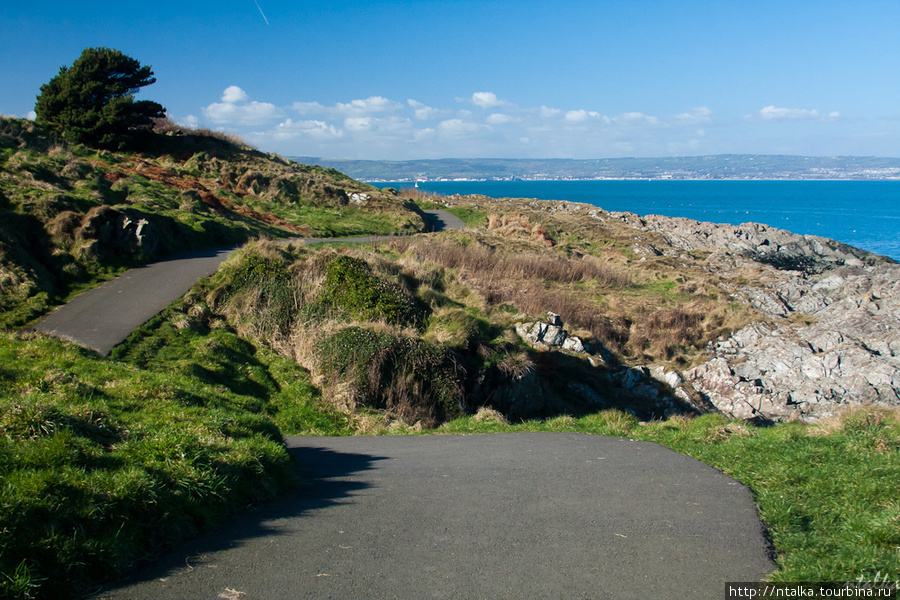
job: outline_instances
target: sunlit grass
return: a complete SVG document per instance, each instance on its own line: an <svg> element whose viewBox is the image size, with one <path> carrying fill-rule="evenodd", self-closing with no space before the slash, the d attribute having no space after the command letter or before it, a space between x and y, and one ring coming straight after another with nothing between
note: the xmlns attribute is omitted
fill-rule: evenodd
<svg viewBox="0 0 900 600"><path fill-rule="evenodd" d="M302 368L223 329L203 333L174 325L184 316L176 307L154 320L107 360L74 345L42 337L23 339L9 333L0 336L0 598L71 598L91 585L115 575L139 559L151 558L169 546L221 522L227 515L247 505L271 499L293 484L295 470L282 442L282 429L285 433L342 435L351 432L348 417L319 408L318 395Z"/></svg>

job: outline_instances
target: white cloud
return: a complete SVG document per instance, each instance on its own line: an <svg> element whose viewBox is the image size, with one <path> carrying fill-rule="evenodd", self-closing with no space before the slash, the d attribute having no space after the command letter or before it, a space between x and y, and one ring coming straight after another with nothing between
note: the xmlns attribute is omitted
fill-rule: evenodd
<svg viewBox="0 0 900 600"><path fill-rule="evenodd" d="M465 121L461 119L448 119L440 122L437 127L437 131L443 136L454 138L468 137L472 135L489 129L488 127L475 123Z"/></svg>
<svg viewBox="0 0 900 600"><path fill-rule="evenodd" d="M409 99L407 103L414 111L415 118L419 120L430 120L440 118L448 113L448 111L434 108L413 99Z"/></svg>
<svg viewBox="0 0 900 600"><path fill-rule="evenodd" d="M302 115L310 115L323 114L327 112L328 108L317 102L294 102L291 107L295 111Z"/></svg>
<svg viewBox="0 0 900 600"><path fill-rule="evenodd" d="M394 117L380 118L369 116L362 117L348 117L344 119L344 128L349 132L357 134L372 134L385 137L394 138L408 136L413 129L413 123L411 119L400 117Z"/></svg>
<svg viewBox="0 0 900 600"><path fill-rule="evenodd" d="M507 114L499 113L493 113L487 117L485 122L492 125L498 125L512 123L517 123L521 122L521 118L512 116Z"/></svg>
<svg viewBox="0 0 900 600"><path fill-rule="evenodd" d="M345 128L352 131L363 131L370 130L372 126L372 117L349 117L344 120Z"/></svg>
<svg viewBox="0 0 900 600"><path fill-rule="evenodd" d="M821 146L811 146L807 139L775 137L773 128L761 128L758 123L813 124L850 121L839 112L769 105L749 115L725 115L704 105L655 115L626 110L612 117L604 114L602 104L569 110L545 105L522 107L484 90L467 97L447 97L444 101L432 100L429 104L410 98L401 102L379 95L325 105L317 101L299 101L281 106L253 99L239 85L226 87L218 100L180 121L187 126L207 126L236 132L259 147L291 155L388 159L451 156L598 157L629 155L654 156L683 153L758 152L764 149L778 153L818 151ZM729 142L722 135L744 138Z"/></svg>
<svg viewBox="0 0 900 600"><path fill-rule="evenodd" d="M427 128L423 129L417 130L413 133L413 140L416 142L422 142L433 141L437 135L437 131L433 128Z"/></svg>
<svg viewBox="0 0 900 600"><path fill-rule="evenodd" d="M557 117L562 114L563 111L559 109L547 107L542 105L538 110L539 116L543 119L551 119Z"/></svg>
<svg viewBox="0 0 900 600"><path fill-rule="evenodd" d="M372 116L386 112L396 111L402 109L404 105L380 96L373 96L365 99L357 99L345 103L339 102L332 106L325 106L318 102L294 102L290 108L302 115L314 115L337 119Z"/></svg>
<svg viewBox="0 0 900 600"><path fill-rule="evenodd" d="M249 97L243 89L238 86L233 85L226 88L221 98L222 102L232 104L249 101Z"/></svg>
<svg viewBox="0 0 900 600"><path fill-rule="evenodd" d="M657 117L646 115L640 112L628 112L617 116L613 119L616 123L628 125L655 125L660 121Z"/></svg>
<svg viewBox="0 0 900 600"><path fill-rule="evenodd" d="M682 124L690 124L705 123L710 121L713 112L707 107L699 107L697 108L693 108L676 116L674 119Z"/></svg>
<svg viewBox="0 0 900 600"><path fill-rule="evenodd" d="M782 108L778 108L773 105L770 105L758 111L758 116L764 120L794 120L813 119L818 117L818 110L814 110Z"/></svg>
<svg viewBox="0 0 900 600"><path fill-rule="evenodd" d="M596 119L601 119L602 115L595 111L589 111L582 109L572 110L565 113L565 120L569 122L578 123Z"/></svg>
<svg viewBox="0 0 900 600"><path fill-rule="evenodd" d="M474 92L470 101L477 106L485 109L508 105L510 103L499 99L493 92Z"/></svg>
<svg viewBox="0 0 900 600"><path fill-rule="evenodd" d="M275 129L271 132L260 132L256 136L265 136L270 135L276 139L281 140L301 138L308 138L320 141L326 141L344 138L344 132L329 124L323 121L316 120L294 121L289 118L277 125Z"/></svg>
<svg viewBox="0 0 900 600"><path fill-rule="evenodd" d="M349 116L365 116L384 112L397 110L403 107L401 104L380 96L373 96L368 98L355 100L348 103L338 103L334 106L338 113Z"/></svg>
<svg viewBox="0 0 900 600"><path fill-rule="evenodd" d="M204 116L215 124L238 126L253 126L262 125L277 120L283 116L283 112L273 104L269 103L253 101L248 102L249 98L245 92L237 86L230 86L224 90L221 103L213 103L202 109Z"/></svg>
<svg viewBox="0 0 900 600"><path fill-rule="evenodd" d="M826 114L820 114L818 110L814 109L804 109L777 107L773 105L769 105L753 113L744 116L745 120L751 121L774 122L830 122L842 119L839 111L832 111Z"/></svg>

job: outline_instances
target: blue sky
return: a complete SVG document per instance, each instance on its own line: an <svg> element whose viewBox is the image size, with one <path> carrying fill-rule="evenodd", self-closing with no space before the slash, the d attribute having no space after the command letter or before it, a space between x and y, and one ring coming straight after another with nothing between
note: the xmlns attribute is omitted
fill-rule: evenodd
<svg viewBox="0 0 900 600"><path fill-rule="evenodd" d="M900 0L609 1L364 1L204 0L140 2L105 1L1 0L0 11L0 115L28 116L40 87L90 45L116 48L152 67L158 81L137 97L159 101L179 123L235 132L261 149L296 156L380 159L467 157L558 157L583 158L668 156L730 153L900 156Z"/></svg>

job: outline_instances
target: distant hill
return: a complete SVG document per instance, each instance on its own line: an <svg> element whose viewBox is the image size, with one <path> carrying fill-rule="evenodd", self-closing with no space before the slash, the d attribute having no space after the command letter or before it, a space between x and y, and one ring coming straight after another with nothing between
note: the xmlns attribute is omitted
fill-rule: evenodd
<svg viewBox="0 0 900 600"><path fill-rule="evenodd" d="M900 179L900 158L878 157L817 157L774 155L713 155L689 157L583 159L453 159L389 161L329 159L314 157L290 157L302 163L331 167L362 181L467 180L569 180L592 179L856 179L876 180Z"/></svg>

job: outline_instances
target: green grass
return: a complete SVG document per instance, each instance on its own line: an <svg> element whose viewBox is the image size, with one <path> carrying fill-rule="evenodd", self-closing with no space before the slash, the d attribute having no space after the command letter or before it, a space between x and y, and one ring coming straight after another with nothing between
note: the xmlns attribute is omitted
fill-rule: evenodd
<svg viewBox="0 0 900 600"><path fill-rule="evenodd" d="M634 285L634 287L639 293L656 295L663 299L669 299L673 300L680 299L682 295L678 291L678 282L667 279L658 279Z"/></svg>
<svg viewBox="0 0 900 600"><path fill-rule="evenodd" d="M425 318L425 312L401 286L394 282L382 279L373 274L370 267L364 260L345 255L333 258L327 265L324 289L324 301L346 311L355 318L363 320L375 320L382 319L390 324L421 326Z"/></svg>
<svg viewBox="0 0 900 600"><path fill-rule="evenodd" d="M776 552L777 569L768 579L778 582L858 581L874 581L879 573L893 581L900 578L900 421L896 413L860 407L831 424L811 425L791 422L764 429L712 415L691 419L678 419L641 424L634 417L618 411L606 411L576 419L568 416L510 425L494 420L480 421L473 417L460 418L438 429L437 433L477 433L519 431L569 431L626 437L660 444L711 465L750 487Z"/></svg>
<svg viewBox="0 0 900 600"><path fill-rule="evenodd" d="M281 205L274 203L259 203L249 204L253 209L270 212L307 230L310 237L342 237L376 235L394 235L416 233L421 230L422 223L413 221L411 213L397 211L393 212L383 212L352 206L340 206L334 207L306 205Z"/></svg>
<svg viewBox="0 0 900 600"><path fill-rule="evenodd" d="M243 339L193 301L176 303L117 348L110 360L66 343L43 338L23 339L5 333L0 339L0 596L26 599L30 594L64 598L99 580L113 576L135 561L162 551L168 544L213 526L242 505L270 498L291 484L290 461L280 441L281 434L344 435L354 431L347 416L327 410L304 369L259 344ZM658 443L716 467L751 488L777 554L777 570L769 577L773 581L837 581L874 580L879 572L895 579L900 567L900 425L895 412L860 409L821 427L792 422L764 429L714 416L643 423L625 412L611 410L580 417L562 416L513 424L472 416L455 419L433 431L442 434L530 431L564 431L617 436ZM401 426L390 431L415 431Z"/></svg>
<svg viewBox="0 0 900 600"><path fill-rule="evenodd" d="M68 598L118 574L138 560L151 558L176 543L215 525L243 506L271 499L294 483L294 468L282 441L282 433L342 435L352 432L346 416L322 409L306 373L293 363L247 341L224 328L204 332L182 326L185 314L177 304L149 323L106 360L81 347L42 337L23 339L9 333L0 336L0 598Z"/></svg>
<svg viewBox="0 0 900 600"><path fill-rule="evenodd" d="M359 415L389 415L407 422L384 431L413 431L417 421L439 422L456 413L460 394L476 405L489 401L517 370L538 372L548 394L546 414L592 410L596 405L571 405L566 382L581 380L605 396L605 373L576 359L525 350L509 329L516 312L540 314L551 300L566 300L566 322L593 331L615 349L626 345L612 317L646 326L640 352L652 350L653 343L687 317L718 311L715 303L681 310L707 275L639 276L619 272L622 260L634 260L630 230L582 240L603 260L596 275L566 279L580 262L555 260L526 247L530 227L508 239L465 233L465 244L441 244L437 237L406 253L392 242L371 246L377 256L360 251L366 244L345 244L347 257L329 262L309 250L259 244L230 260L217 275L145 325L107 359L64 342L0 333L0 597L67 597L217 523L239 507L273 497L292 483L293 470L281 434L347 435L363 425L331 409L305 370L265 345L284 350L298 322L356 318L310 345L328 372L356 381L368 400ZM462 417L435 430L440 433L543 430L622 436L659 443L719 468L751 488L778 555L773 581L833 581L900 577L900 427L895 413L861 410L823 428L793 423L762 429L712 416L642 423L628 413L612 410L579 417L561 416L509 425L503 418ZM25 323L83 287L94 285L134 261L77 254L79 238L54 219L66 210L81 214L100 203L139 210L155 220L167 250L236 241L252 233L285 236L287 231L244 215L211 210L193 195L136 173L111 181L135 168L132 156L59 146L22 122L0 119L0 187L1 329ZM383 197L334 171L289 164L207 138L187 160L143 157L182 178L199 177L220 199L280 218L321 236L412 232L422 225L402 200ZM581 224L546 222L552 236L581 247ZM517 258L522 281L490 268L497 250ZM484 210L461 206L449 210L473 228L485 225ZM351 205L335 190L346 184L347 190L374 194L365 206ZM575 292L604 298L603 307L581 302ZM730 304L731 328L741 324L741 305ZM250 193L238 183L253 178L261 183ZM469 255L475 261L464 268L451 262ZM430 398L425 412L408 399ZM534 298L534 311L516 304ZM184 140L171 139L174 150L183 150ZM554 275L535 269L557 265ZM515 294L501 297L503 282ZM610 323L589 321L599 313ZM387 328L369 318L396 324ZM532 222L545 226L543 213Z"/></svg>
<svg viewBox="0 0 900 600"><path fill-rule="evenodd" d="M484 211L475 209L468 207L460 207L448 208L441 206L436 207L440 208L460 218L468 228L476 228L484 226L487 221L487 216Z"/></svg>
<svg viewBox="0 0 900 600"><path fill-rule="evenodd" d="M257 344L240 337L223 322L206 323L203 316L191 317L193 305L179 301L144 325L111 353L111 358L150 372L178 374L201 388L199 394L211 389L217 397L211 402L227 402L236 409L265 415L284 435L345 435L353 433L348 416L323 408L319 392L311 382L308 373L294 362L275 353L264 345Z"/></svg>

